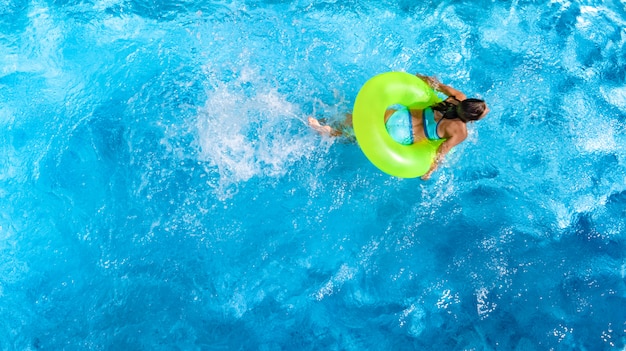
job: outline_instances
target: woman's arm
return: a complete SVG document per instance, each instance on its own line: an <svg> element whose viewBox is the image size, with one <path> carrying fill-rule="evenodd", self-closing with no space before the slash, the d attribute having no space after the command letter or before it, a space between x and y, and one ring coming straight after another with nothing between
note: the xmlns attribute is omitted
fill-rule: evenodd
<svg viewBox="0 0 626 351"><path fill-rule="evenodd" d="M446 135L447 134L451 135L438 147L434 160L426 174L421 177L422 180L428 180L447 154L453 147L459 144L465 140L467 136L467 130L464 125L457 125L452 127L450 131L446 131Z"/></svg>
<svg viewBox="0 0 626 351"><path fill-rule="evenodd" d="M432 88L436 91L442 92L444 94L449 97L454 97L456 100L461 101L465 100L467 98L465 94L454 88L450 86L446 85L442 83L435 77L426 76L418 74L415 75L425 82Z"/></svg>

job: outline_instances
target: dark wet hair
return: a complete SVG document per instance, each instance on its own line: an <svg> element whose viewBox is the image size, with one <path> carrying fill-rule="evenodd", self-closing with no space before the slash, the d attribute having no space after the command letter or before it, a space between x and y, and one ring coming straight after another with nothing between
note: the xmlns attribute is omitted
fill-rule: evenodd
<svg viewBox="0 0 626 351"><path fill-rule="evenodd" d="M472 98L469 98L455 104L449 101L444 101L432 106L432 110L443 112L443 118L450 119L455 119L457 118L464 122L473 121L478 120L484 112L486 108L486 104L484 100ZM453 96L452 99L456 100Z"/></svg>

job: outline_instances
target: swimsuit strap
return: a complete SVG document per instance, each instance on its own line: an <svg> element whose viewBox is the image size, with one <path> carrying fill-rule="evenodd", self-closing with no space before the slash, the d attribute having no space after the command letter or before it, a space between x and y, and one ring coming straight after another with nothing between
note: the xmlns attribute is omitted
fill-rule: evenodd
<svg viewBox="0 0 626 351"><path fill-rule="evenodd" d="M423 123L424 133L426 137L430 140L437 140L442 139L438 134L437 130L439 123L443 118L436 122L434 114L436 111L431 108L424 109L422 114L423 118Z"/></svg>

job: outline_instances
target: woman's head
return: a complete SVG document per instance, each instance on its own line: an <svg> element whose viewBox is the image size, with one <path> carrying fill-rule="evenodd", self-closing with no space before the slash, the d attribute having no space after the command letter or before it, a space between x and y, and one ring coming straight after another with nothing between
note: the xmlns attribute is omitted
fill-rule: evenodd
<svg viewBox="0 0 626 351"><path fill-rule="evenodd" d="M462 101L457 105L456 110L457 114L462 121L466 122L471 121L475 121L479 120L486 115L489 111L484 100L472 98L469 98Z"/></svg>

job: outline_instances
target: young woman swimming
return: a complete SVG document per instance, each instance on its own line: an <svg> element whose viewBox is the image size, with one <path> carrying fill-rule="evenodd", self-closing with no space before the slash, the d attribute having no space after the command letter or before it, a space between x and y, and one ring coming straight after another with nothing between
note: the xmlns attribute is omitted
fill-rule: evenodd
<svg viewBox="0 0 626 351"><path fill-rule="evenodd" d="M402 105L393 105L386 110L384 118L387 130L394 140L405 145L409 145L423 139L436 140L445 139L439 147L434 160L426 174L420 177L424 180L428 180L449 151L467 138L467 123L476 121L481 119L490 111L485 102L479 99L467 98L465 94L447 85L442 84L434 77L430 77L417 74L417 76L427 83L431 88L446 95L447 99L437 104L423 109L411 109ZM347 114L346 119L335 128L327 125L323 125L315 118L309 117L308 121L310 126L321 134L332 136L343 136L352 126L352 114Z"/></svg>

